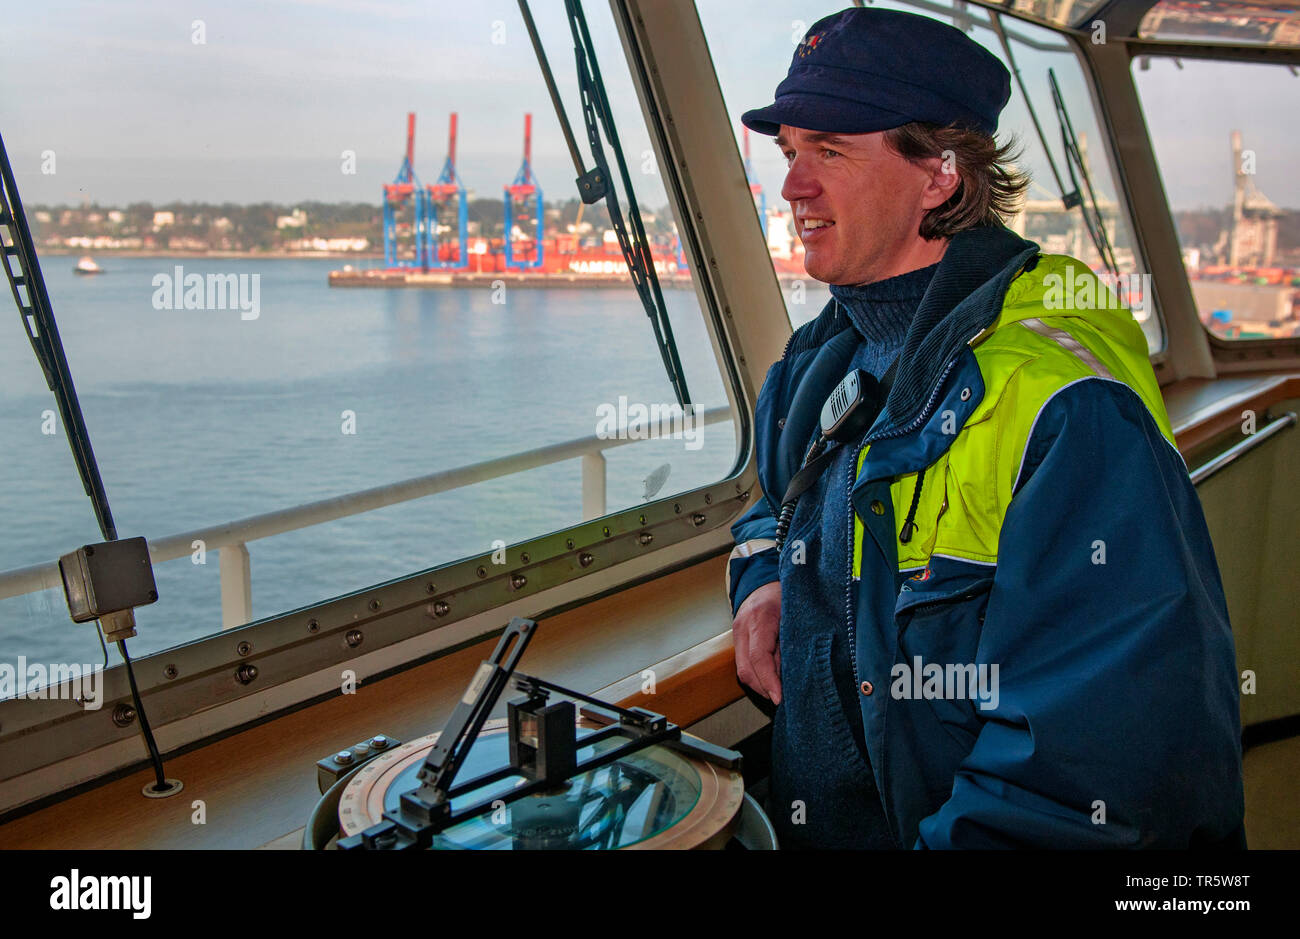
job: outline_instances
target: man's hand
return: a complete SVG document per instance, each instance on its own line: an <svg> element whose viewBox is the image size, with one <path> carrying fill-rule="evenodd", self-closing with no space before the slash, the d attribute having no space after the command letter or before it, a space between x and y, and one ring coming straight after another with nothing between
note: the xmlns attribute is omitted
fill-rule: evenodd
<svg viewBox="0 0 1300 939"><path fill-rule="evenodd" d="M778 705L781 700L779 633L781 602L781 588L778 580L755 589L740 606L733 622L733 639L739 680Z"/></svg>

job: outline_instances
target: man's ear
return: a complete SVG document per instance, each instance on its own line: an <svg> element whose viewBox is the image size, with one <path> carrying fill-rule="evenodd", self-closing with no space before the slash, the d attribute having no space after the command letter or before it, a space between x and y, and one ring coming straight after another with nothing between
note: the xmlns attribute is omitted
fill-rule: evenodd
<svg viewBox="0 0 1300 939"><path fill-rule="evenodd" d="M944 151L943 155L926 159L919 163L930 175L922 194L921 208L927 210L943 205L958 192L962 179L956 161L956 155L951 151Z"/></svg>

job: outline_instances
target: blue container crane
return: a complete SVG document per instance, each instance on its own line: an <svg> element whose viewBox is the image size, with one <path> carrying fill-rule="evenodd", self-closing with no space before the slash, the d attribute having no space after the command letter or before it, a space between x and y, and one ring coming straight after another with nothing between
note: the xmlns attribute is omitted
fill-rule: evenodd
<svg viewBox="0 0 1300 939"><path fill-rule="evenodd" d="M467 221L467 200L466 189L457 172L456 164L457 115L454 111L450 116L449 146L448 154L441 173L435 184L427 188L427 232L426 249L429 266L441 268L463 269L468 266ZM457 249L454 257L443 258L440 230L452 210L450 203L454 198L455 205Z"/></svg>
<svg viewBox="0 0 1300 939"><path fill-rule="evenodd" d="M394 182L383 186L383 229L385 264L388 268L427 268L428 258L426 248L428 220L427 202L428 195L421 185L413 167L414 153L415 112L408 112L408 120L406 153ZM399 223L398 214L408 203L412 204L413 216L410 226L410 242L413 252L406 256L399 256L402 240L399 228L405 228L407 223Z"/></svg>
<svg viewBox="0 0 1300 939"><path fill-rule="evenodd" d="M540 268L543 263L543 244L544 212L542 191L531 168L531 142L532 114L525 114L524 160L513 182L504 188L505 260L507 267L521 269ZM529 260L526 249L523 257L516 258L513 232L517 203L521 210L519 215L520 219L528 217L527 204L530 197L535 200L535 232L532 240L533 256Z"/></svg>

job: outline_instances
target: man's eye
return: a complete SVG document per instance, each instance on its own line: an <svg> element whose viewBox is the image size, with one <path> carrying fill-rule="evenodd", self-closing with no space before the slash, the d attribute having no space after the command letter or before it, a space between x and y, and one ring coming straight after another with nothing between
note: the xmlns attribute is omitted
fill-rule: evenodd
<svg viewBox="0 0 1300 939"><path fill-rule="evenodd" d="M834 156L840 156L841 154L836 151L824 148L821 151L823 157Z"/></svg>

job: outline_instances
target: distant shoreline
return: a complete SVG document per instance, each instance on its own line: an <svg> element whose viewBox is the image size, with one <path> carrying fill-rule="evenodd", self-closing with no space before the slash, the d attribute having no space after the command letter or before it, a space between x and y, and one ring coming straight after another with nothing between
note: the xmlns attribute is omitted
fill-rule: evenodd
<svg viewBox="0 0 1300 939"><path fill-rule="evenodd" d="M203 259L207 258L238 259L315 259L342 260L383 260L383 253L345 252L236 251L215 250L206 252L159 249L138 250L132 249L86 249L44 248L37 247L38 256L70 256L156 258L188 258Z"/></svg>

